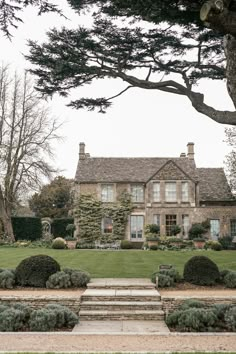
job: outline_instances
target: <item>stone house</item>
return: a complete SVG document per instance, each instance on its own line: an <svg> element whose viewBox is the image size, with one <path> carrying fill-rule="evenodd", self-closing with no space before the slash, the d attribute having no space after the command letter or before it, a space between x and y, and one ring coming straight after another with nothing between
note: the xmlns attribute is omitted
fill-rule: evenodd
<svg viewBox="0 0 236 354"><path fill-rule="evenodd" d="M223 168L197 168L194 159L194 143L187 143L187 153L181 153L180 157L166 158L161 157L143 158L109 158L91 157L85 150L85 143L80 143L79 159L75 179L75 189L78 194L91 194L105 203L114 203L122 192L126 191L131 194L134 209L129 217L125 238L132 241L144 241L144 225L154 223L160 225L160 234L170 236L172 225L178 225L182 228L179 237L188 238L188 231L193 223L209 220L210 226L208 237L216 240L219 236L236 235L236 200L232 194L225 175ZM111 218L104 218L101 224L102 232L112 232L113 224ZM79 236L79 227L77 222L77 233Z"/></svg>

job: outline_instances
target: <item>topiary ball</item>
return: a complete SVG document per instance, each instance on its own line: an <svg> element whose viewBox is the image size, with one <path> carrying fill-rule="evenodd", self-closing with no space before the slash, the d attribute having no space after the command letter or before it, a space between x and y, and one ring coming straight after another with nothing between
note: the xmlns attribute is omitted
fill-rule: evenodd
<svg viewBox="0 0 236 354"><path fill-rule="evenodd" d="M195 256L190 259L187 262L184 267L184 271L183 276L184 276L184 280L190 283L198 285L213 285L220 279L220 275L219 270L216 264L211 260L207 257L203 256Z"/></svg>
<svg viewBox="0 0 236 354"><path fill-rule="evenodd" d="M59 271L60 271L60 266L58 262L51 257L46 255L35 255L37 256L32 256L25 259L20 262L16 269L15 276L16 274L16 281L19 285L23 286L40 287L46 287L46 282L51 275Z"/></svg>

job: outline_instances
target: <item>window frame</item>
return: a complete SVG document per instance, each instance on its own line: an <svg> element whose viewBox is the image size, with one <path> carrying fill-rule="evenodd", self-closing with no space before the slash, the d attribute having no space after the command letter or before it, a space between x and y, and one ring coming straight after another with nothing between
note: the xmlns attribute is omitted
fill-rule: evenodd
<svg viewBox="0 0 236 354"><path fill-rule="evenodd" d="M182 181L181 184L181 201L184 203L188 203L189 201L189 182L187 181ZM186 185L186 189L183 188L184 185Z"/></svg>
<svg viewBox="0 0 236 354"><path fill-rule="evenodd" d="M131 184L130 188L131 196L131 201L134 203L144 203L144 185L140 184ZM141 192L142 190L141 196L142 194L142 198L138 198L140 197L138 193L138 191L139 187ZM135 190L135 194L134 192Z"/></svg>
<svg viewBox="0 0 236 354"><path fill-rule="evenodd" d="M115 201L114 184L110 183L104 184L106 183L102 184L101 185L101 201L105 203L111 203ZM111 192L111 197L109 197L109 187L111 188L110 190L112 193ZM104 189L107 188L107 189L105 192Z"/></svg>
<svg viewBox="0 0 236 354"><path fill-rule="evenodd" d="M161 185L159 181L155 181L154 183L153 181L152 192L152 199L154 203L160 203L161 201ZM155 186L159 186L159 190L155 191ZM156 197L157 195L157 199Z"/></svg>
<svg viewBox="0 0 236 354"><path fill-rule="evenodd" d="M139 241L143 240L144 236L144 215L138 214L136 215L131 215L130 218L130 240L141 240ZM141 230L138 230L133 230L132 228L133 224L132 220L136 219L137 220L138 220L138 218L142 219L141 227L142 226ZM135 228L136 227L138 229L139 225L140 227L139 223L136 222ZM135 237L134 237L131 235L135 233ZM141 231L141 237L139 237L140 233L140 231Z"/></svg>
<svg viewBox="0 0 236 354"><path fill-rule="evenodd" d="M175 214L166 214L165 217L165 226L166 236L172 236L171 231L171 227L177 225L177 215ZM169 220L166 219L171 219Z"/></svg>
<svg viewBox="0 0 236 354"><path fill-rule="evenodd" d="M231 237L235 237L236 236L236 219L230 219L230 233ZM235 227L232 228L232 224L234 223L235 224L233 226ZM233 233L232 230L234 228L235 230Z"/></svg>
<svg viewBox="0 0 236 354"><path fill-rule="evenodd" d="M175 180L175 182L171 182L172 181L168 182L165 182L165 202L168 203L176 203L177 201L177 184ZM174 186L176 187L172 190L168 190L167 187L169 186ZM170 199L171 194L172 196Z"/></svg>
<svg viewBox="0 0 236 354"><path fill-rule="evenodd" d="M102 226L101 224L102 230L102 234L112 234L113 232L113 221L111 217L103 217L102 220ZM105 220L111 220L111 223L110 224L106 223L108 224L106 225L111 225L111 229L107 228L105 228ZM110 230L108 231L105 230Z"/></svg>
<svg viewBox="0 0 236 354"><path fill-rule="evenodd" d="M220 219L210 219L210 235L212 240L218 240L218 239L220 235ZM212 226L214 221L217 221L218 223L218 232L219 230L218 234L214 234L214 230L215 231Z"/></svg>

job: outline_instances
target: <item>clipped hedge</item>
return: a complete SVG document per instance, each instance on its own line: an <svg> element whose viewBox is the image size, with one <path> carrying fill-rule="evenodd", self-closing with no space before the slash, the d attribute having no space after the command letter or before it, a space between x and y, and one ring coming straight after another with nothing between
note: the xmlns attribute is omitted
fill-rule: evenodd
<svg viewBox="0 0 236 354"><path fill-rule="evenodd" d="M52 233L54 238L59 237L65 238L67 236L71 234L72 233L67 230L67 226L70 224L74 224L74 218L55 218L52 223L51 226L51 233Z"/></svg>
<svg viewBox="0 0 236 354"><path fill-rule="evenodd" d="M36 217L13 217L11 218L12 222L13 230L16 241L19 240L28 240L33 241L41 238L42 236L42 228L41 219Z"/></svg>

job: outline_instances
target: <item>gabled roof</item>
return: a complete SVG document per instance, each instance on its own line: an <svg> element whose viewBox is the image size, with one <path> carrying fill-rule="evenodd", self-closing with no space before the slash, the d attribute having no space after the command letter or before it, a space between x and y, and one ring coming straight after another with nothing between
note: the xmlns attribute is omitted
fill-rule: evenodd
<svg viewBox="0 0 236 354"><path fill-rule="evenodd" d="M103 183L120 182L130 182L145 183L170 160L174 162L176 166L186 173L189 177L195 181L197 181L197 174L194 160L182 157L180 158L93 158L89 157L79 161L76 173L75 180L80 183L86 183L99 182Z"/></svg>
<svg viewBox="0 0 236 354"><path fill-rule="evenodd" d="M199 185L200 201L220 201L235 200L235 199L231 191L226 178L223 168L197 168L197 172L199 177Z"/></svg>

